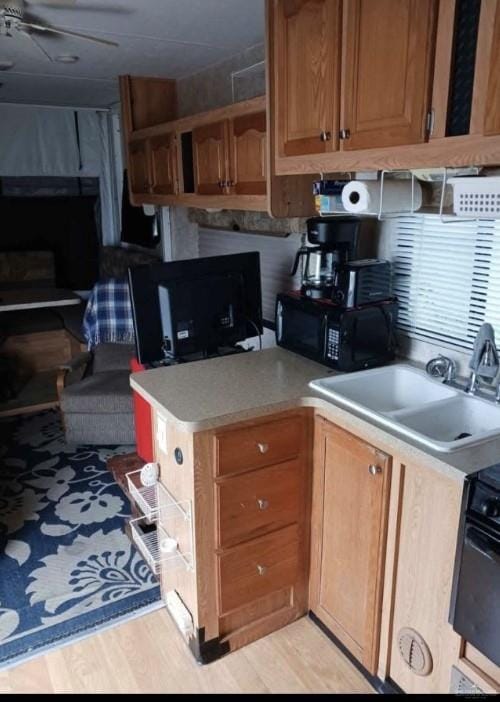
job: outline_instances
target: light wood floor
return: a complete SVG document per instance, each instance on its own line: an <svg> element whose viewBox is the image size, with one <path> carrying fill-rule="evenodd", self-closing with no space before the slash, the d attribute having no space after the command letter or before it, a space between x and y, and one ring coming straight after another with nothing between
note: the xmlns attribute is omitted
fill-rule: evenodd
<svg viewBox="0 0 500 702"><path fill-rule="evenodd" d="M197 665L166 612L160 610L75 644L55 651L0 674L0 693L270 693L368 693L374 691L361 675L312 622L305 618L208 666Z"/></svg>

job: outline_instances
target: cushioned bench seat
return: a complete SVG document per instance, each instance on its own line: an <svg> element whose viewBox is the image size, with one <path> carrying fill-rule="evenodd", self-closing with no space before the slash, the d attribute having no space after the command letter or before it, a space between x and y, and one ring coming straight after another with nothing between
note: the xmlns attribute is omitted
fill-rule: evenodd
<svg viewBox="0 0 500 702"><path fill-rule="evenodd" d="M64 420L67 441L72 444L109 445L135 445L135 434L132 393L129 382L130 370L130 359L134 356L135 349L133 345L123 344L101 344L96 347L93 353L93 361L86 376L82 380L66 386L60 396L60 405Z"/></svg>

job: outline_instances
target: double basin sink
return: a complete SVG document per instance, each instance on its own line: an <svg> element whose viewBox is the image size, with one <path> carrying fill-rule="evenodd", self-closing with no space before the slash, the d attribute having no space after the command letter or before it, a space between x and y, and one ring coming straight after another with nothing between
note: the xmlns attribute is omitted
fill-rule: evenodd
<svg viewBox="0 0 500 702"><path fill-rule="evenodd" d="M401 364L317 380L310 383L311 387L336 402L412 440L436 451L449 453L480 444L500 436L500 407L489 401L467 395L461 390L444 384L428 376L425 372L408 365Z"/></svg>

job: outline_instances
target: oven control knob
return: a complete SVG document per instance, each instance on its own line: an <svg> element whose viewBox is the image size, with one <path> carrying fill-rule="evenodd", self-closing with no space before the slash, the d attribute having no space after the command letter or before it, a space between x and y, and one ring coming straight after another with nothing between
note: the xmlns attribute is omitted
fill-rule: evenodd
<svg viewBox="0 0 500 702"><path fill-rule="evenodd" d="M483 500L480 505L480 510L482 514L486 517L492 518L496 518L500 516L500 501L496 500L488 499L490 500Z"/></svg>

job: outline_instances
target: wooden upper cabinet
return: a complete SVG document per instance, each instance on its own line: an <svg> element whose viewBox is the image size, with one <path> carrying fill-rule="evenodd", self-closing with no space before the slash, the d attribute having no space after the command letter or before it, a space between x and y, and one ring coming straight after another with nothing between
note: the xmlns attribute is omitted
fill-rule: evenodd
<svg viewBox="0 0 500 702"><path fill-rule="evenodd" d="M152 191L155 194L171 195L178 193L177 176L177 161L176 138L174 134L171 133L150 139L151 157Z"/></svg>
<svg viewBox="0 0 500 702"><path fill-rule="evenodd" d="M344 0L343 62L343 78L341 120L342 150L363 149L421 143L427 140L426 121L430 105L431 69L435 42L436 0Z"/></svg>
<svg viewBox="0 0 500 702"><path fill-rule="evenodd" d="M500 1L495 2L495 17L493 27L493 33L491 54L490 58L488 88L486 98L485 127L484 133L488 135L500 134Z"/></svg>
<svg viewBox="0 0 500 702"><path fill-rule="evenodd" d="M475 70L475 80L471 121L471 133L475 134L492 135L500 134L500 0L482 0Z"/></svg>
<svg viewBox="0 0 500 702"><path fill-rule="evenodd" d="M151 191L151 162L150 145L148 141L144 140L130 143L128 153L129 182L131 195L136 195L149 194Z"/></svg>
<svg viewBox="0 0 500 702"><path fill-rule="evenodd" d="M144 77L120 76L120 83L123 120L125 128L128 133L174 120L177 116L177 106L176 81L171 79Z"/></svg>
<svg viewBox="0 0 500 702"><path fill-rule="evenodd" d="M344 0L344 41L343 62L344 82L342 100L341 129L347 132L342 144L342 149L360 149L420 143L426 140L426 120L429 107L431 61L433 56L436 6L434 0Z"/></svg>
<svg viewBox="0 0 500 702"><path fill-rule="evenodd" d="M269 6L271 67L275 89L275 123L277 147L279 156L292 156L327 152L338 149L338 128L340 73L341 0L273 0Z"/></svg>
<svg viewBox="0 0 500 702"><path fill-rule="evenodd" d="M312 524L313 529L312 544L310 605L312 610L363 665L373 675L377 670L380 629L380 618L387 515L391 467L391 458L377 449L326 421L320 420L316 429Z"/></svg>
<svg viewBox="0 0 500 702"><path fill-rule="evenodd" d="M231 161L230 187L234 193L246 195L266 195L266 112L241 116L232 120Z"/></svg>
<svg viewBox="0 0 500 702"><path fill-rule="evenodd" d="M196 193L206 195L223 194L227 189L228 173L228 156L227 152L228 134L228 121L224 120L219 122L199 127L193 130L193 156L195 176L195 187Z"/></svg>

